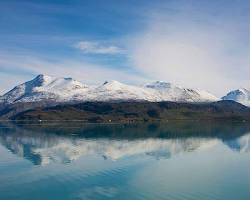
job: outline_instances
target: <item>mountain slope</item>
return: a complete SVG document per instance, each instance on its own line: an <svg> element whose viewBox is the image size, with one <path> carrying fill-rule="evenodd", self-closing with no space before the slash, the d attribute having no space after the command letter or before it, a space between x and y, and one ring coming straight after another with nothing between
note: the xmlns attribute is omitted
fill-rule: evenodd
<svg viewBox="0 0 250 200"><path fill-rule="evenodd" d="M134 86L125 84L115 81L106 82L99 86L88 86L70 78L60 78L43 75L39 75L32 80L19 85L0 97L0 103L10 104L24 102L38 102L42 101L61 102L80 101L84 102L89 101L149 101L154 102L165 101L188 102L204 102L217 101L218 99L213 95L205 91L183 88L172 84L158 81L142 86Z"/></svg>
<svg viewBox="0 0 250 200"><path fill-rule="evenodd" d="M233 101L219 101L221 102L203 103L188 103L166 102L118 102L120 103L112 102L88 102L77 104L70 104L58 105L53 107L39 108L19 113L9 118L15 120L79 120L87 122L130 122L153 121L183 120L223 120L250 121L250 108Z"/></svg>

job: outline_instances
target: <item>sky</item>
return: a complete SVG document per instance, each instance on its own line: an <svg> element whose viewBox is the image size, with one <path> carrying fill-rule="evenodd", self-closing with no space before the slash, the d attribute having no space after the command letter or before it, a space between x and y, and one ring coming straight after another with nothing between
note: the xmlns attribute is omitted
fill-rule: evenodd
<svg viewBox="0 0 250 200"><path fill-rule="evenodd" d="M50 0L0 0L0 94L4 94L16 85L31 79L38 74L44 74L62 77L71 77L88 84L100 84L107 80L117 80L124 83L133 84L141 84L157 80L169 82L186 87L204 89L220 97L230 91L241 87L250 88L250 36L250 2L246 0L156 0L152 1L146 0Z"/></svg>

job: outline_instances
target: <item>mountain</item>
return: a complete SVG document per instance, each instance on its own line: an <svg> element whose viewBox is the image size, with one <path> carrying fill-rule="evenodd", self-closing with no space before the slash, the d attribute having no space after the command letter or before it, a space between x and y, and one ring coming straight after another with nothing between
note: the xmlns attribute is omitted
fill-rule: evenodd
<svg viewBox="0 0 250 200"><path fill-rule="evenodd" d="M134 86L121 83L117 81L110 81L98 86L88 86L71 78L61 78L44 75L39 75L32 80L19 85L15 87L10 91L0 97L0 103L9 104L24 102L39 102L43 101L60 102L83 101L81 102L92 101L149 101L153 102L166 101L189 102L204 102L217 101L218 99L213 95L205 91L185 88L173 85L174 84L159 81L140 86Z"/></svg>
<svg viewBox="0 0 250 200"><path fill-rule="evenodd" d="M239 88L241 89L234 90L228 93L226 96L222 97L223 100L231 100L236 101L243 104L247 106L250 106L250 91L244 88Z"/></svg>

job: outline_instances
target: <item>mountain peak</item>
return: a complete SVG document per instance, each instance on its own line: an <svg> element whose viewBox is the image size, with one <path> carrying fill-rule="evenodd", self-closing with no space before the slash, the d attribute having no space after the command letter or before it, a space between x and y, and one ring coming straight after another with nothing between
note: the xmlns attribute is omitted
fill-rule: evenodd
<svg viewBox="0 0 250 200"><path fill-rule="evenodd" d="M126 85L120 82L115 80L110 80L112 81L105 81L102 86L106 87L104 88L115 89L122 89L120 88L126 86Z"/></svg>
<svg viewBox="0 0 250 200"><path fill-rule="evenodd" d="M108 85L113 84L111 85L116 84L123 84L121 83L120 82L115 80L110 80L112 81L106 81L102 84L104 85Z"/></svg>
<svg viewBox="0 0 250 200"><path fill-rule="evenodd" d="M46 84L52 80L54 78L52 77L44 74L40 74L38 75L33 79L30 81L29 81L25 83L30 83L34 86L40 86Z"/></svg>
<svg viewBox="0 0 250 200"><path fill-rule="evenodd" d="M248 93L250 91L248 89L244 88L239 88L238 91L244 93ZM237 90L236 89L236 91L237 91Z"/></svg>
<svg viewBox="0 0 250 200"><path fill-rule="evenodd" d="M247 95L250 91L245 88L238 88L240 89L233 90L229 92L228 92L226 96L230 96L241 95Z"/></svg>

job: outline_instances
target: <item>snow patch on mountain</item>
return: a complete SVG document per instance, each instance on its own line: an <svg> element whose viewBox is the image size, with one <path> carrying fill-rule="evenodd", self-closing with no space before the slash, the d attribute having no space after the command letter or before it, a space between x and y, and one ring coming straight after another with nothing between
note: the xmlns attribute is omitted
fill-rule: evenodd
<svg viewBox="0 0 250 200"><path fill-rule="evenodd" d="M9 104L19 102L32 102L43 101L43 100L59 102L78 101L149 101L154 102L165 101L188 102L210 102L219 100L218 98L206 91L184 88L165 82L158 81L141 86L134 86L121 83L117 81L107 81L103 84L98 86L88 86L71 78L61 78L44 75L39 75L32 80L19 85L0 97L0 102Z"/></svg>
<svg viewBox="0 0 250 200"><path fill-rule="evenodd" d="M161 101L166 101L166 100L170 101L185 102L204 102L215 101L219 100L218 98L211 94L205 91L196 89L185 88L168 83L160 81L158 81L145 85L145 88L155 90Z"/></svg>
<svg viewBox="0 0 250 200"><path fill-rule="evenodd" d="M109 82L107 81L102 85L96 88L89 92L90 98L90 100L111 101L109 100L135 100L158 101L157 96L153 93L149 91L144 88L135 86L127 85L114 80Z"/></svg>

